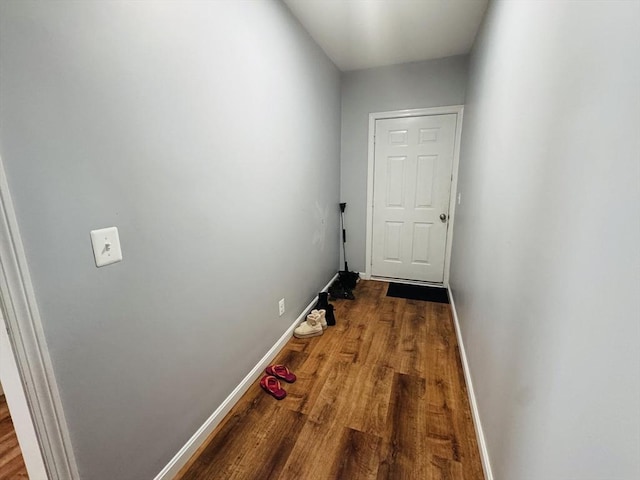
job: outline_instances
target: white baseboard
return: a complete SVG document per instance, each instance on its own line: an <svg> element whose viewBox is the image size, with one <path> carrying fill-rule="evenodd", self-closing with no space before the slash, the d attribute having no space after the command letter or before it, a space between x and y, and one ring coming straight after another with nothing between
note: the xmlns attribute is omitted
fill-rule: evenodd
<svg viewBox="0 0 640 480"><path fill-rule="evenodd" d="M454 323L461 359L465 379L476 433L485 480L493 480L493 476L487 448L478 409L465 349L461 333L459 321L451 288L447 286L449 295L450 302Z"/></svg>
<svg viewBox="0 0 640 480"><path fill-rule="evenodd" d="M275 357L284 347L293 334L293 330L305 319L308 313L318 301L317 295L291 325L231 393L168 463L155 478L155 480L172 480L206 440L227 414ZM326 291L338 275L337 273L321 291Z"/></svg>

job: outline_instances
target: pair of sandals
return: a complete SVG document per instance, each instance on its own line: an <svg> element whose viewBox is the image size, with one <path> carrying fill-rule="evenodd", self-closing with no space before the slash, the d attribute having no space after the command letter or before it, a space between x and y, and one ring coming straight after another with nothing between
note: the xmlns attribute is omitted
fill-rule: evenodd
<svg viewBox="0 0 640 480"><path fill-rule="evenodd" d="M296 377L285 365L270 365L265 369L266 375L260 381L260 386L268 393L278 400L281 400L286 397L286 391L281 386L279 379L281 379L289 383L292 383L296 381Z"/></svg>

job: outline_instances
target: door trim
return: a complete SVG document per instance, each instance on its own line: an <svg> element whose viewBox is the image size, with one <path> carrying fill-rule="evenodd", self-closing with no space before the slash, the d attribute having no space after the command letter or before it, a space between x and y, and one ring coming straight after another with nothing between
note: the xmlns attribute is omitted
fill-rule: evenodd
<svg viewBox="0 0 640 480"><path fill-rule="evenodd" d="M21 380L26 402L24 406L29 412L39 444L39 451L31 453L41 455L49 480L78 480L79 476L59 393L55 379L33 287L4 168L1 156L0 158L0 305L2 309L19 376Z"/></svg>
<svg viewBox="0 0 640 480"><path fill-rule="evenodd" d="M372 257L373 211L373 198L375 151L375 126L377 120L384 119L453 114L457 114L456 123L452 176L450 193L449 218L447 237L445 248L445 260L443 285L448 287L451 256L451 251L455 213L460 145L464 105L454 105L452 106L400 110L381 112L369 113L368 149L367 188L366 238L366 250L364 279L371 279Z"/></svg>

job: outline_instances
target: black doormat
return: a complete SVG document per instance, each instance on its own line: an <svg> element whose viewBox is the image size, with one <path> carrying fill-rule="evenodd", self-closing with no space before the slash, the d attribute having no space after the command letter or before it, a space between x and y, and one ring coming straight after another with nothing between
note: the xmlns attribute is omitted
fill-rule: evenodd
<svg viewBox="0 0 640 480"><path fill-rule="evenodd" d="M449 304L447 289L435 287L394 283L390 283L387 292L387 296L401 298Z"/></svg>

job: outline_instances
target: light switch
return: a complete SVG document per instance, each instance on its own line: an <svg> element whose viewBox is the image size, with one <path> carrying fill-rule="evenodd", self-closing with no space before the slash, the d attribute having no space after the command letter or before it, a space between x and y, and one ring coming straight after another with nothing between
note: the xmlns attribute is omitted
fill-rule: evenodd
<svg viewBox="0 0 640 480"><path fill-rule="evenodd" d="M94 230L90 232L96 266L99 267L122 261L122 253L119 238L118 231L116 227L103 228L105 229Z"/></svg>

